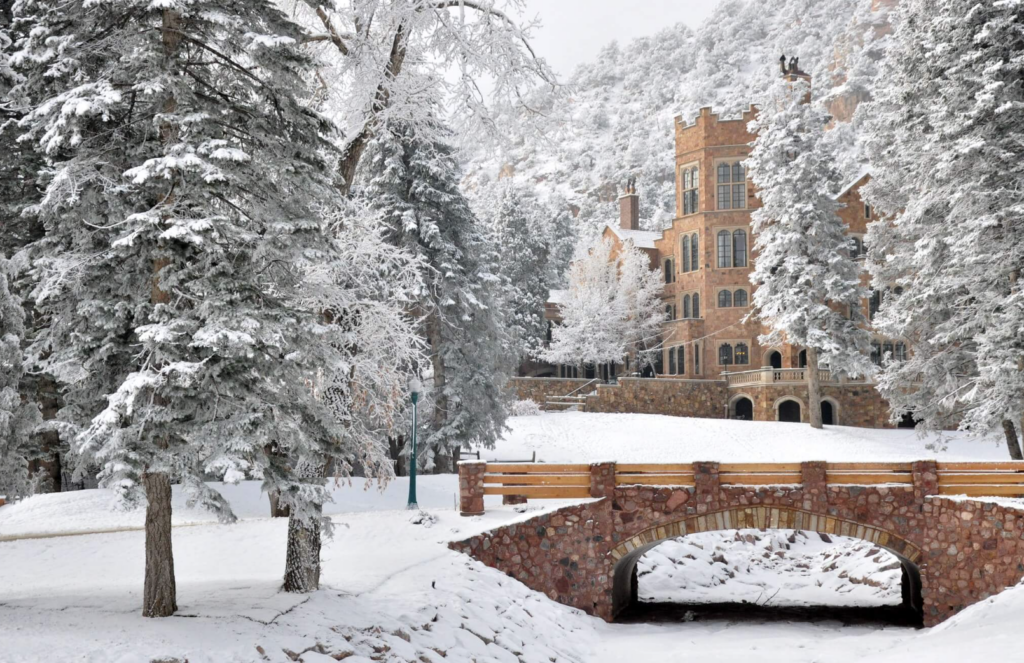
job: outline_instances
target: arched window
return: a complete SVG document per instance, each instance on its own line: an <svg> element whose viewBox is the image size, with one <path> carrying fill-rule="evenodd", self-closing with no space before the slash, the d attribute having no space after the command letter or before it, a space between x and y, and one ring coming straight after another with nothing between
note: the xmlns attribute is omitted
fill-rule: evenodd
<svg viewBox="0 0 1024 663"><path fill-rule="evenodd" d="M739 343L735 346L734 357L734 363L737 365L749 365L749 350L747 344L743 343Z"/></svg>
<svg viewBox="0 0 1024 663"><path fill-rule="evenodd" d="M676 348L674 347L668 350L669 360L669 374L676 375Z"/></svg>
<svg viewBox="0 0 1024 663"><path fill-rule="evenodd" d="M690 240L689 236L684 236L682 240L682 246L681 250L682 258L682 272L685 273L691 271L690 266Z"/></svg>
<svg viewBox="0 0 1024 663"><path fill-rule="evenodd" d="M725 343L719 346L718 363L724 366L733 364L733 348L731 344Z"/></svg>
<svg viewBox="0 0 1024 663"><path fill-rule="evenodd" d="M717 236L717 264L718 268L727 268L732 267L731 258L731 236L728 230L721 230Z"/></svg>
<svg viewBox="0 0 1024 663"><path fill-rule="evenodd" d="M698 250L698 234L694 233L692 236L691 247L691 260L692 270L695 271L699 269L700 265Z"/></svg>
<svg viewBox="0 0 1024 663"><path fill-rule="evenodd" d="M669 321L674 320L673 316L674 308L671 304L667 304L665 308L665 319Z"/></svg>
<svg viewBox="0 0 1024 663"><path fill-rule="evenodd" d="M683 318L688 320L691 316L691 300L690 295L685 295L683 299Z"/></svg>
<svg viewBox="0 0 1024 663"><path fill-rule="evenodd" d="M733 267L743 267L747 266L747 239L745 230L740 229L733 232Z"/></svg>
<svg viewBox="0 0 1024 663"><path fill-rule="evenodd" d="M748 307L748 296L746 291L741 289L737 289L733 294L733 305L736 307Z"/></svg>
<svg viewBox="0 0 1024 663"><path fill-rule="evenodd" d="M693 318L700 318L700 312L699 295L694 293L692 302L693 312Z"/></svg>
<svg viewBox="0 0 1024 663"><path fill-rule="evenodd" d="M732 307L732 296L730 290L721 290L718 294L718 307L723 308Z"/></svg>
<svg viewBox="0 0 1024 663"><path fill-rule="evenodd" d="M673 264L671 259L666 259L663 266L664 272L664 279L666 284L670 284L674 281L673 268Z"/></svg>

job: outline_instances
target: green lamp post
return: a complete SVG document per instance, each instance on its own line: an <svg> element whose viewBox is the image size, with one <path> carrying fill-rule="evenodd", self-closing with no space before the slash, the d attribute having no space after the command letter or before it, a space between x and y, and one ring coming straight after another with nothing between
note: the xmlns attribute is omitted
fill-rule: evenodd
<svg viewBox="0 0 1024 663"><path fill-rule="evenodd" d="M412 421L412 447L409 464L409 491L407 509L418 509L416 490L417 454L417 405L422 389L422 385L418 379L414 377L410 380L409 384L410 396L413 408Z"/></svg>

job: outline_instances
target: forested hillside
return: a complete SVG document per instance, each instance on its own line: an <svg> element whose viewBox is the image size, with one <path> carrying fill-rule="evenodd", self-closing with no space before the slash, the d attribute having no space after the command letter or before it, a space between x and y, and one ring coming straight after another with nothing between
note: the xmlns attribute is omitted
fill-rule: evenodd
<svg viewBox="0 0 1024 663"><path fill-rule="evenodd" d="M636 176L641 197L641 222L645 228L660 229L674 217L673 122L677 114L690 119L705 105L726 116L733 116L760 98L777 73L780 54L799 57L801 68L813 75L816 97L859 95L870 90L877 26L886 22L885 10L872 11L872 0L726 0L697 31L680 24L628 44L609 43L592 64L582 65L566 82L569 94L561 97L548 90L537 92L530 105L544 116L529 134L513 135L503 150L467 153L467 188L485 187L503 174L513 173L521 184L533 183L540 198L563 198L578 211L583 228L616 219L615 195L628 176ZM835 132L833 139L844 143L842 168L856 172L854 143L856 132L845 129Z"/></svg>

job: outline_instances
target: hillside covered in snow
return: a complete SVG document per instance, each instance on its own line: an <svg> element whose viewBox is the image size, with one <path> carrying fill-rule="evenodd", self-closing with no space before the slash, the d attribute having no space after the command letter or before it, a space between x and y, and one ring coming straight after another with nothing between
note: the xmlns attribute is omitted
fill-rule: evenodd
<svg viewBox="0 0 1024 663"><path fill-rule="evenodd" d="M530 105L542 116L525 131L511 136L504 150L468 151L465 182L470 191L486 186L501 176L513 174L519 183L535 185L538 197L576 208L584 228L616 219L615 196L627 177L636 176L641 200L641 224L650 230L663 228L674 217L674 117L692 118L705 105L730 118L759 100L778 72L780 54L799 57L800 67L814 77L815 94L840 111L870 91L874 59L879 43L874 36L885 31L886 9L871 11L872 0L725 0L697 31L680 23L628 44L611 43L603 49L596 61L579 67L558 92L547 89L536 92ZM857 172L856 132L841 126L832 139L842 142L843 168L850 173Z"/></svg>

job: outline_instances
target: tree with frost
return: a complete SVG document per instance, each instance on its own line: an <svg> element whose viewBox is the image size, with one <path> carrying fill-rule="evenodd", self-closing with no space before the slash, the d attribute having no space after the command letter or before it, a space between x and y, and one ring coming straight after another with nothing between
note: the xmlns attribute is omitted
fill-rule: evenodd
<svg viewBox="0 0 1024 663"><path fill-rule="evenodd" d="M564 288L567 283L567 276L574 252L579 239L578 227L568 202L562 195L553 195L546 206L549 219L548 246L548 281L553 288Z"/></svg>
<svg viewBox="0 0 1024 663"><path fill-rule="evenodd" d="M905 361L886 364L878 388L894 406L894 417L910 413L922 428L939 429L954 425L977 434L1003 430L1011 457L1021 458L1018 430L1024 425L1024 227L1020 221L1024 206L1024 8L1019 2L974 3L963 0L908 0L894 9L892 43L884 59L874 101L863 108L867 126L866 146L875 174L864 195L884 217L870 228L868 244L875 289L887 291L874 325L886 335L907 340L912 352Z"/></svg>
<svg viewBox="0 0 1024 663"><path fill-rule="evenodd" d="M839 207L832 194L838 184L831 154L823 148L823 136L829 117L817 104L809 102L809 84L802 80L790 81L780 78L756 118L748 129L757 136L746 164L763 205L751 214L751 226L757 258L750 280L757 286L753 296L754 314L771 330L760 337L761 344L769 346L785 342L806 348L811 427L821 428L819 366L827 366L831 371L853 375L867 374L872 367L867 354L869 338L861 308L866 292L860 283L859 264L850 256L851 240L846 234L847 228L836 213Z"/></svg>
<svg viewBox="0 0 1024 663"><path fill-rule="evenodd" d="M649 256L634 246L631 240L627 240L619 252L618 261L618 282L617 297L622 316L623 340L627 351L636 358L636 371L642 371L645 367L652 366L662 347L661 334L665 316L661 297L664 281L662 271L650 269Z"/></svg>
<svg viewBox="0 0 1024 663"><path fill-rule="evenodd" d="M550 363L579 366L621 362L631 350L637 353L639 366L651 363L654 352L661 346L657 335L664 316L660 294L663 281L660 270L650 270L647 256L628 241L614 254L610 240L600 238L595 241L580 241L569 271L568 299L560 306L561 323L553 329L551 344L540 356Z"/></svg>
<svg viewBox="0 0 1024 663"><path fill-rule="evenodd" d="M538 207L530 204L523 198L514 182L509 180L501 184L501 192L493 222L493 230L499 261L499 274L503 286L502 307L513 349L517 362L534 355L540 348L546 335L546 321L544 317L544 308L549 289L548 274L548 246Z"/></svg>
<svg viewBox="0 0 1024 663"><path fill-rule="evenodd" d="M32 211L46 223L47 235L30 247L39 275L33 301L50 323L39 343L51 350L43 365L68 386L63 417L80 428L74 442L80 464L99 463L102 481L127 500L147 503L144 616L168 616L177 610L171 535L171 484L178 481L187 499L232 520L230 505L204 480L267 476L298 520L314 520L326 495L323 477L303 470L321 464L345 432L327 407L318 376L338 363L337 328L306 298L309 270L338 258L320 210L338 195L326 161L328 123L299 100L314 64L298 47L303 32L269 1L182 0L103 3L75 0L57 6L40 0L23 0L15 5L15 21L28 27L10 60L22 78L10 96L20 102L19 139L47 158L44 195ZM291 458L292 474L266 476L268 448L277 448Z"/></svg>
<svg viewBox="0 0 1024 663"><path fill-rule="evenodd" d="M555 76L545 61L537 56L528 42L536 22L516 20L523 7L521 0L366 0L355 2L308 0L282 0L282 4L307 28L306 48L315 50L323 64L316 78L319 84L313 94L345 132L337 169L347 191L356 180L359 163L370 142L385 125L396 121L423 136L440 128L430 115L433 103L441 101L450 114L449 120L464 129L462 133L498 137L507 120L536 112L524 99L526 91L541 82L554 87ZM443 130L432 138L444 142L453 140Z"/></svg>
<svg viewBox="0 0 1024 663"><path fill-rule="evenodd" d="M41 451L38 447L39 437L35 434L41 420L38 407L23 397L21 386L23 376L22 345L24 333L24 314L21 303L8 288L9 261L0 254L0 496L5 496L10 503L35 491L35 478L30 475L29 464Z"/></svg>
<svg viewBox="0 0 1024 663"><path fill-rule="evenodd" d="M474 214L459 188L460 174L455 149L435 138L446 133L440 124L423 136L405 125L391 125L371 142L360 196L384 219L387 240L417 257L424 266L424 285L412 309L422 321L422 334L427 344L430 361L428 377L431 383L423 410L428 413L423 422L427 430L418 463L427 469L452 470L460 449L472 445L492 447L504 428L509 400L507 379L515 365L501 304L501 282L496 272L501 260L492 238Z"/></svg>

